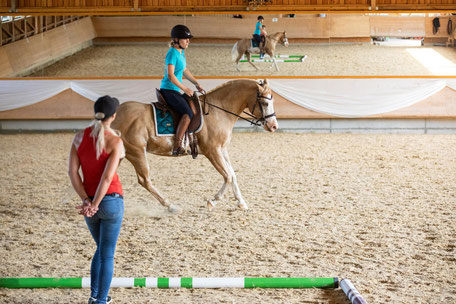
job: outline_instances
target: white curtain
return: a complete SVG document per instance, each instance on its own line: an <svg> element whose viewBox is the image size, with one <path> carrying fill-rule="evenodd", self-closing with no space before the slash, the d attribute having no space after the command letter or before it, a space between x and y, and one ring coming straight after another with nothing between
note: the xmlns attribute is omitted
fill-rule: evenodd
<svg viewBox="0 0 456 304"><path fill-rule="evenodd" d="M456 79L448 79L447 82L447 86L452 89L456 91ZM456 31L455 32L456 34Z"/></svg>
<svg viewBox="0 0 456 304"><path fill-rule="evenodd" d="M70 84L70 81L62 80L4 80L0 82L0 111L9 110L26 106L45 100L69 88Z"/></svg>
<svg viewBox="0 0 456 304"><path fill-rule="evenodd" d="M383 78L375 78L371 79L269 79L270 86L274 92L296 104L314 111L334 116L345 117L362 117L389 112L415 104L438 92L446 86L456 90L456 79L452 78L445 79ZM0 111L10 110L30 105L47 99L65 90L70 89L90 100L95 101L99 96L110 95L118 98L120 102L133 101L148 103L156 100L155 91L160 85L161 79L96 79L92 80L0 80ZM200 81L204 88L208 91L230 79L201 79ZM194 88L188 81L187 86Z"/></svg>
<svg viewBox="0 0 456 304"><path fill-rule="evenodd" d="M285 80L269 80L272 89L281 96L294 103L301 106L314 111L334 116L351 118L362 117L394 111L414 104L427 98L443 89L446 85L445 80L413 79L327 79Z"/></svg>

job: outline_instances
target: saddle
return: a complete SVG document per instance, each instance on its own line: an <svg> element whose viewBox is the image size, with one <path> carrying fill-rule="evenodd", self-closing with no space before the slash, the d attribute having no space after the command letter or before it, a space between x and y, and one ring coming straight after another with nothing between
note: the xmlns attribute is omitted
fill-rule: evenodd
<svg viewBox="0 0 456 304"><path fill-rule="evenodd" d="M252 39L251 37L251 44L252 48L259 48L260 46L260 42L253 37ZM266 46L266 37L262 36L260 36L264 45L263 48Z"/></svg>
<svg viewBox="0 0 456 304"><path fill-rule="evenodd" d="M201 107L199 99L195 94L191 97L185 94L184 93L184 97L189 103L193 103L196 110L196 112L193 117L185 134L184 139L184 143L186 140L189 144L191 154L194 160L198 156L198 151L197 144L198 146L197 138L195 134L201 129L202 123ZM153 104L157 109L161 110L162 117L165 117L168 112L173 119L174 126L174 130L176 130L182 115L169 106L159 89L156 89L157 102L153 103Z"/></svg>
<svg viewBox="0 0 456 304"><path fill-rule="evenodd" d="M258 48L259 46L259 42L254 38L252 38L251 41L252 48Z"/></svg>

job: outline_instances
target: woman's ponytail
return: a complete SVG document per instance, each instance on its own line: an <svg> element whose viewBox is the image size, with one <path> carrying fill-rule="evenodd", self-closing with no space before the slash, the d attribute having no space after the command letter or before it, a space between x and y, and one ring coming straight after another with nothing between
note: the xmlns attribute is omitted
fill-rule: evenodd
<svg viewBox="0 0 456 304"><path fill-rule="evenodd" d="M90 135L93 139L96 150L96 155L97 161L105 148L105 139L104 137L105 129L104 125L101 120L96 119L91 123L92 129L92 131Z"/></svg>

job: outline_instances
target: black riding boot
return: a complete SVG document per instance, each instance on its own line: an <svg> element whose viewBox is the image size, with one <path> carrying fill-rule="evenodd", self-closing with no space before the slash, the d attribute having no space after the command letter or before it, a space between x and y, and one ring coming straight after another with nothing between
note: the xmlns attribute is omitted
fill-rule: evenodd
<svg viewBox="0 0 456 304"><path fill-rule="evenodd" d="M178 125L175 136L175 140L173 148L172 155L180 155L185 154L185 150L182 146L183 138L191 120L187 114L184 114L181 118Z"/></svg>

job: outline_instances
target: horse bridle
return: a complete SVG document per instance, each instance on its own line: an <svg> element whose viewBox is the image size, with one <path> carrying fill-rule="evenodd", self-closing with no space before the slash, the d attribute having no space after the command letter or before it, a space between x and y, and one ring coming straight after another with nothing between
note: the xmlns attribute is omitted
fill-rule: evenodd
<svg viewBox="0 0 456 304"><path fill-rule="evenodd" d="M204 115L208 115L210 111L206 110L206 104L216 108L230 114L247 121L254 125L258 126L262 126L266 123L266 119L276 116L276 114L274 111L272 114L264 115L264 111L261 102L263 99L272 100L272 95L271 97L265 96L260 94L258 87L257 90L257 95L256 100L253 106L251 113L244 111L242 112L253 119L248 119L241 116L237 114L227 110L223 108L207 102L206 97L206 92L203 93L203 111ZM262 117L260 119L253 114L257 103L259 105Z"/></svg>
<svg viewBox="0 0 456 304"><path fill-rule="evenodd" d="M281 44L284 45L288 42L288 40L286 36L286 35L285 33L282 39L283 40ZM279 42L279 39L274 38L270 37L269 37L270 39L275 41Z"/></svg>

